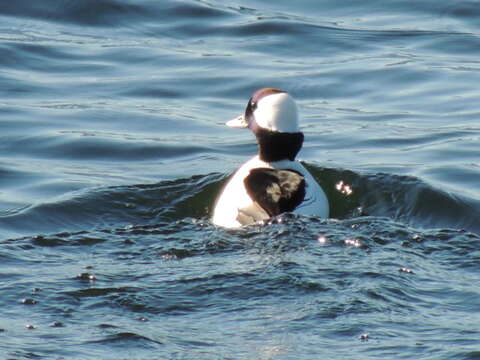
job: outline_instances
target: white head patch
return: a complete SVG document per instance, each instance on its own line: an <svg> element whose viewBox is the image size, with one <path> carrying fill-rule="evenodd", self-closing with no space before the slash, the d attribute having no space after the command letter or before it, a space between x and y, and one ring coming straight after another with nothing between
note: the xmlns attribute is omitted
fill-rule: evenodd
<svg viewBox="0 0 480 360"><path fill-rule="evenodd" d="M257 124L261 127L272 131L292 133L299 132L298 116L298 112L296 104L292 97L287 93L275 93L262 97L258 102L256 110L253 113Z"/></svg>

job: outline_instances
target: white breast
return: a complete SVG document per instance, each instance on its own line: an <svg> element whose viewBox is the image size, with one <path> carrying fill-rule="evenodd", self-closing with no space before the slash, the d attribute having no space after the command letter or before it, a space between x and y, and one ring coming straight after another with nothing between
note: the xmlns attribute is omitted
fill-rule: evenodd
<svg viewBox="0 0 480 360"><path fill-rule="evenodd" d="M293 212L305 215L315 215L321 217L328 217L329 213L329 206L327 198L324 192L312 176L303 166L300 162L287 160L271 163L266 163L255 156L239 168L224 188L216 203L212 220L214 224L229 228L234 228L242 226L236 219L238 215L238 209L250 206L254 203L247 193L243 181L252 168L260 167L295 170L300 173L305 177L306 185L306 195L304 201Z"/></svg>

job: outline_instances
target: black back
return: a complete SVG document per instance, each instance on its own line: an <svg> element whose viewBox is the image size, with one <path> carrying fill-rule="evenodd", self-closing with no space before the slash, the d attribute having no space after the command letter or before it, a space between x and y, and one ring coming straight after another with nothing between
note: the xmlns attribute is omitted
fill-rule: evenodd
<svg viewBox="0 0 480 360"><path fill-rule="evenodd" d="M243 180L248 194L270 217L278 215L285 212L293 211L303 200L305 196L305 178L297 171L285 169L257 168L251 170L249 175Z"/></svg>

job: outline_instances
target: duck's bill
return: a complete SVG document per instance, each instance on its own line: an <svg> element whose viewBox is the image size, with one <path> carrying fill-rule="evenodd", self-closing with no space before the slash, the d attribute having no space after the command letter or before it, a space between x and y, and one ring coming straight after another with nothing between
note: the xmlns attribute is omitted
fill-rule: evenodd
<svg viewBox="0 0 480 360"><path fill-rule="evenodd" d="M226 123L227 126L235 128L246 128L248 127L248 123L245 118L244 115L242 115L238 117L228 121Z"/></svg>

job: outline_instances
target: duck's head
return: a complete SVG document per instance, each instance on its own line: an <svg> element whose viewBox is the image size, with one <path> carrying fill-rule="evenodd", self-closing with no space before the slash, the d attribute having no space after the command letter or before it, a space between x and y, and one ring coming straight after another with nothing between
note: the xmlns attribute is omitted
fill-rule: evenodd
<svg viewBox="0 0 480 360"><path fill-rule="evenodd" d="M299 132L298 119L298 112L296 104L293 98L285 91L273 88L263 88L255 92L249 100L244 114L227 122L227 126L238 128L249 128L255 133L258 127L268 131L294 133Z"/></svg>
<svg viewBox="0 0 480 360"><path fill-rule="evenodd" d="M273 88L263 88L255 92L249 100L244 114L227 122L225 125L236 128L249 128L255 135L259 144L259 155L262 160L269 162L288 159L293 161L303 143L303 134L299 129L298 112L296 104L293 98L285 91Z"/></svg>

